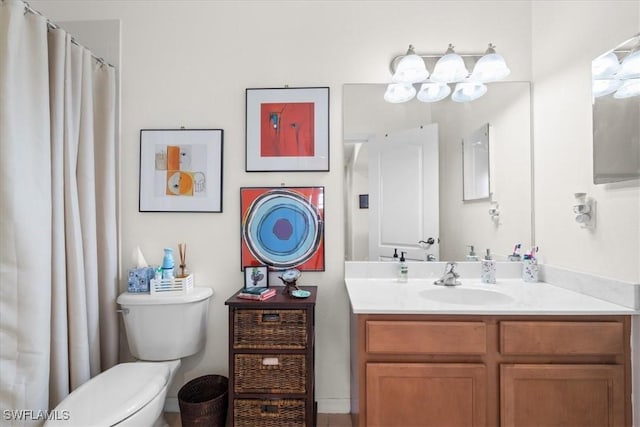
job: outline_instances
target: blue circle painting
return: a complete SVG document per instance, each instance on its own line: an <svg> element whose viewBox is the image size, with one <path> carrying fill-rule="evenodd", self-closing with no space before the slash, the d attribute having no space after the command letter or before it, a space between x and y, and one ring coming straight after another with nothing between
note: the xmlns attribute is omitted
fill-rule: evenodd
<svg viewBox="0 0 640 427"><path fill-rule="evenodd" d="M285 190L273 190L256 198L248 209L246 220L243 229L243 236L248 248L254 257L267 265L277 268L287 268L302 264L314 255L319 246L321 238L321 217L316 207L298 193Z"/></svg>

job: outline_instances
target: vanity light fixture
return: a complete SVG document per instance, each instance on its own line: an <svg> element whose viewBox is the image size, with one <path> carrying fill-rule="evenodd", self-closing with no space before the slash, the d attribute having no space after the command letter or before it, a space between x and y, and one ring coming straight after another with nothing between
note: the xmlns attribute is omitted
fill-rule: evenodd
<svg viewBox="0 0 640 427"><path fill-rule="evenodd" d="M401 103L406 102L412 99L416 95L416 90L414 86L410 83L393 83L389 84L385 92L384 97L385 101L392 103Z"/></svg>
<svg viewBox="0 0 640 427"><path fill-rule="evenodd" d="M592 93L595 99L612 94L615 99L622 99L640 95L640 33L624 43L615 50L601 55L592 61Z"/></svg>
<svg viewBox="0 0 640 427"><path fill-rule="evenodd" d="M436 102L441 100L447 97L451 93L451 89L449 85L443 83L431 82L429 81L422 84L420 90L417 95L417 99L422 102Z"/></svg>
<svg viewBox="0 0 640 427"><path fill-rule="evenodd" d="M496 53L494 45L490 43L488 48L484 55L475 64L471 77L472 80L477 82L486 83L493 82L501 80L510 74L510 70L507 66L503 57Z"/></svg>
<svg viewBox="0 0 640 427"><path fill-rule="evenodd" d="M594 98L600 97L608 95L615 92L622 86L623 82L620 80L612 78L605 79L594 79L592 83L592 90Z"/></svg>
<svg viewBox="0 0 640 427"><path fill-rule="evenodd" d="M600 56L592 61L592 75L594 79L609 79L618 72L620 68L620 64L617 56L614 52L610 52Z"/></svg>
<svg viewBox="0 0 640 427"><path fill-rule="evenodd" d="M621 63L620 69L616 74L618 78L623 79L629 79L640 78L640 40L636 45L626 57L625 56Z"/></svg>
<svg viewBox="0 0 640 427"><path fill-rule="evenodd" d="M410 45L405 56L401 58L393 75L392 81L398 83L417 83L423 81L429 77L429 73L424 62L421 57L415 54L414 47Z"/></svg>
<svg viewBox="0 0 640 427"><path fill-rule="evenodd" d="M467 102L472 101L479 98L485 94L488 90L486 85L480 82L475 82L470 80L465 82L457 83L454 91L452 95L452 100L458 102Z"/></svg>
<svg viewBox="0 0 640 427"><path fill-rule="evenodd" d="M614 94L614 98L619 99L623 99L632 97L640 95L640 78L635 78L633 79L629 79L624 81L621 86Z"/></svg>
<svg viewBox="0 0 640 427"><path fill-rule="evenodd" d="M451 84L456 84L451 96L455 102L467 102L475 100L487 92L487 87L484 83L498 81L509 75L510 71L501 55L497 54L494 45L490 43L486 51L482 54L458 54L454 51L454 47L450 43L444 55L432 54L416 54L413 45L409 46L406 54L394 57L389 65L392 75L392 83L388 85L384 98L389 103L400 103L409 101L417 95L418 100L422 102L437 102L449 96L452 92ZM465 58L476 62L472 73L469 72L465 63ZM435 63L432 74L427 69L427 63ZM422 83L418 90L412 85Z"/></svg>
<svg viewBox="0 0 640 427"><path fill-rule="evenodd" d="M435 82L446 83L453 83L458 82L467 77L469 73L462 57L454 52L454 46L450 43L445 53L445 55L438 59L430 79Z"/></svg>

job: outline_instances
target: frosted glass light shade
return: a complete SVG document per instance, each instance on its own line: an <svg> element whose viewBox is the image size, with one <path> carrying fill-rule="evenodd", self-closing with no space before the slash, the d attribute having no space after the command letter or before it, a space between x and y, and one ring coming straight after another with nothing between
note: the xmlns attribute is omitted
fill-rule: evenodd
<svg viewBox="0 0 640 427"><path fill-rule="evenodd" d="M592 81L592 92L593 96L597 98L608 95L614 92L619 89L622 85L623 81L616 79L597 79Z"/></svg>
<svg viewBox="0 0 640 427"><path fill-rule="evenodd" d="M592 61L592 79L604 79L612 76L619 71L620 65L617 56L613 51L609 53L601 56Z"/></svg>
<svg viewBox="0 0 640 427"><path fill-rule="evenodd" d="M463 82L457 84L452 96L452 100L456 102L467 102L472 101L479 98L484 95L487 91L487 86L482 83L470 81L468 82Z"/></svg>
<svg viewBox="0 0 640 427"><path fill-rule="evenodd" d="M429 82L423 84L418 92L417 99L422 102L436 102L441 100L447 97L451 93L451 89L448 85L444 83Z"/></svg>
<svg viewBox="0 0 640 427"><path fill-rule="evenodd" d="M628 55L622 61L620 69L616 75L617 78L622 79L634 79L640 77L640 49L638 50L634 50Z"/></svg>
<svg viewBox="0 0 640 427"><path fill-rule="evenodd" d="M438 60L431 75L431 80L435 82L447 83L451 83L460 81L467 77L469 74L462 57L454 52L450 46L445 55Z"/></svg>
<svg viewBox="0 0 640 427"><path fill-rule="evenodd" d="M416 83L424 81L428 78L429 74L424 61L421 57L415 54L408 54L399 61L395 72L392 78L392 81L398 83Z"/></svg>
<svg viewBox="0 0 640 427"><path fill-rule="evenodd" d="M494 82L504 78L510 74L510 70L507 66L503 57L496 53L489 53L480 58L475 65L470 78L475 81L483 83Z"/></svg>
<svg viewBox="0 0 640 427"><path fill-rule="evenodd" d="M640 78L633 79L629 79L625 81L622 85L614 94L614 98L621 99L627 98L640 95Z"/></svg>
<svg viewBox="0 0 640 427"><path fill-rule="evenodd" d="M388 85L384 95L384 101L391 103L401 103L406 102L412 99L416 95L416 90L411 83L392 83Z"/></svg>

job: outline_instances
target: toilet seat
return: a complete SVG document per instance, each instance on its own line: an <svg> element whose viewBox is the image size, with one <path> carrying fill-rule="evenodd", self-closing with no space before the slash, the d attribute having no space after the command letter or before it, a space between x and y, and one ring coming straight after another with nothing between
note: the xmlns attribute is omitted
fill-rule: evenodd
<svg viewBox="0 0 640 427"><path fill-rule="evenodd" d="M133 362L119 364L96 376L76 389L56 407L57 414L66 411L69 415L69 419L61 423L67 426L80 426L85 427L97 425L112 426L133 415L145 406L165 388L170 377L170 369L168 364L148 362Z"/></svg>

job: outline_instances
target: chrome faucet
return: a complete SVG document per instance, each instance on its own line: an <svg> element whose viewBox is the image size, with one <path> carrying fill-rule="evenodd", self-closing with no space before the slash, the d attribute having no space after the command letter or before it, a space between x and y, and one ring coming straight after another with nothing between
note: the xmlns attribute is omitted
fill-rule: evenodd
<svg viewBox="0 0 640 427"><path fill-rule="evenodd" d="M460 276L455 270L457 263L453 262L448 262L445 267L445 272L443 276L438 280L434 282L434 285L449 286L456 286L461 285L461 282L457 280Z"/></svg>

